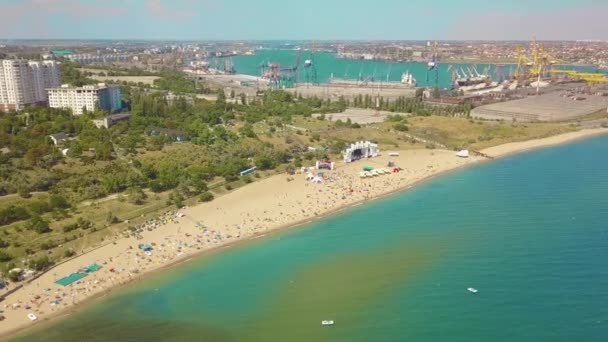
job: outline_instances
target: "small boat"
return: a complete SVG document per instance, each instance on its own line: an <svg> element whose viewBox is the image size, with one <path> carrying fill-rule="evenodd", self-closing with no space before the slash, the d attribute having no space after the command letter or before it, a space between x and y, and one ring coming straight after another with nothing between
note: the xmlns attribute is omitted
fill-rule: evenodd
<svg viewBox="0 0 608 342"><path fill-rule="evenodd" d="M35 321L37 320L37 316L35 314L31 313L27 314L28 319L32 320L30 321Z"/></svg>
<svg viewBox="0 0 608 342"><path fill-rule="evenodd" d="M466 289L468 290L468 291L472 293L477 293L478 291L477 289L470 287Z"/></svg>
<svg viewBox="0 0 608 342"><path fill-rule="evenodd" d="M332 320L322 320L321 323L324 326L334 325L335 322Z"/></svg>

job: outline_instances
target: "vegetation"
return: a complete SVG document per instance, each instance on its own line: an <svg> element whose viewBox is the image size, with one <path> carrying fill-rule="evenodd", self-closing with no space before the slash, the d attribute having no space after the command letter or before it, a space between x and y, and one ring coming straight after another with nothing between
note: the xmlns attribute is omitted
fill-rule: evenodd
<svg viewBox="0 0 608 342"><path fill-rule="evenodd" d="M409 144L413 137L420 137L438 146L479 148L511 139L523 139L557 133L575 128L560 124L536 124L527 126L513 123L479 122L466 119L470 105L436 108L422 101L421 96L412 99L400 98L390 102L379 98L379 108L401 114L390 115L385 123L364 126L352 121L327 121L326 114L340 112L349 107L376 108L376 100L369 96L358 96L351 102L343 98L332 101L272 90L254 99L232 93L227 96L242 101L226 101L226 95L219 91L217 101L181 98L167 99L165 92L153 92L145 87L126 85L122 96L130 109L131 118L108 129L96 127L91 120L105 114L97 112L74 116L68 111L34 107L23 112L0 113L0 187L0 262L15 262L25 255L30 256L29 267L42 270L57 261L128 228L127 220L144 220L146 215L173 206L212 201L216 196L265 176L284 171L290 172L315 160L337 155L348 142L365 138L392 148L406 142L415 149L425 145ZM198 93L212 91L173 71L163 71L153 87L179 93ZM95 83L87 72L81 72L69 61L62 64L64 82L76 85ZM59 146L54 146L48 135L64 132L71 138ZM111 68L105 74L132 75L140 71ZM251 176L240 177L241 172L254 166L260 171Z"/></svg>

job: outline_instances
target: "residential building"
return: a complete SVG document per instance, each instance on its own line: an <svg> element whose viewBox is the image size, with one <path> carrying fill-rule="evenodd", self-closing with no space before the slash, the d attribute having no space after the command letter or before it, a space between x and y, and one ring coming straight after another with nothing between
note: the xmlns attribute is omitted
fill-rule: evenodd
<svg viewBox="0 0 608 342"><path fill-rule="evenodd" d="M107 116L101 119L98 119L92 120L98 129L103 127L108 128L118 123L127 121L130 119L131 115L132 114L128 114L124 113L125 114L115 114Z"/></svg>
<svg viewBox="0 0 608 342"><path fill-rule="evenodd" d="M103 83L95 85L86 85L82 87L74 87L67 85L63 85L60 87L47 89L49 101L49 107L54 108L58 108L71 109L74 115L83 115L83 109L92 112L97 108L102 111L113 112L120 111L122 107L120 86L114 85L107 85Z"/></svg>
<svg viewBox="0 0 608 342"><path fill-rule="evenodd" d="M25 106L32 105L43 105L47 103L47 96L45 88L56 87L60 85L60 74L59 65L54 61L38 61L16 60L6 60L0 60L0 111L17 110L22 110Z"/></svg>
<svg viewBox="0 0 608 342"><path fill-rule="evenodd" d="M50 139L53 141L54 145L58 145L63 144L63 143L68 141L69 139L69 137L64 133L59 133L55 134L49 135Z"/></svg>

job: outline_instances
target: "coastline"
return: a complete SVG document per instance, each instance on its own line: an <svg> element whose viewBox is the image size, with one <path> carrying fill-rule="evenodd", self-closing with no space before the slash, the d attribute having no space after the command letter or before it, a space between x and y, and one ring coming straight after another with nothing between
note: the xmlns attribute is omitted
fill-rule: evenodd
<svg viewBox="0 0 608 342"><path fill-rule="evenodd" d="M346 165L340 162L337 170L329 173L336 176L336 182L319 185L310 184L303 179L305 175L294 175L295 181L285 182L285 175L277 175L232 192L209 203L204 203L179 211L186 215L151 232L144 232L145 239L140 241L130 238L117 239L114 243L94 251L79 256L63 264L55 270L40 277L39 281L55 288L53 273L63 270L75 271L84 265L113 258L139 258L136 252L127 256L121 251L130 246L154 240L169 241L181 246L173 257L146 264L145 268L134 277L128 270L131 265L127 262L119 266L108 265L96 274L91 274L97 282L117 275L107 271L111 267L126 270L119 273L122 277L112 278L112 284L106 283L96 287L90 281L91 276L82 279L90 283L80 298L55 311L39 315L39 320L33 324L25 316L32 310L5 311L6 319L0 326L0 335L4 338L16 335L31 327L42 328L76 312L86 305L94 302L113 292L158 272L226 248L238 246L283 230L295 228L339 213L344 210L384 197L409 190L432 179L471 165L475 165L487 160L479 157L458 160L452 151L434 150L410 150L401 152L402 156L397 158L396 164L405 169L403 174L391 174L363 180L358 179L358 171L364 165L385 167L388 156ZM588 129L540 139L500 145L482 150L486 154L496 158L500 158L534 149L556 145L608 133L608 129ZM214 231L223 236L220 240L190 248L185 235L200 236L199 220L209 227L217 227ZM3 304L13 303L19 300L26 303L30 293L45 287L32 283L6 297ZM256 227L247 231L233 228L256 213L264 218L245 223ZM351 192L345 200L344 188L351 187ZM305 212L301 208L307 205L315 206ZM233 238L225 238L232 234L239 234ZM361 189L352 194L352 188ZM236 217L240 210L243 217ZM62 272L58 277L70 274ZM181 254L182 247L188 251ZM291 216L284 213L291 210ZM229 221L222 226L220 222Z"/></svg>

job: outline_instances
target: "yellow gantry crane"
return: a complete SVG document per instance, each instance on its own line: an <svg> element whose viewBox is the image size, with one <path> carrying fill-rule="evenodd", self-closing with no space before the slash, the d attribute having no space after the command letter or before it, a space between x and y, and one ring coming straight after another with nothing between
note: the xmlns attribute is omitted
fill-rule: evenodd
<svg viewBox="0 0 608 342"><path fill-rule="evenodd" d="M590 73L580 72L573 70L550 70L549 73L557 75L565 75L569 78L573 80L582 80L587 82L588 84L593 85L603 83L608 83L608 75L600 73Z"/></svg>
<svg viewBox="0 0 608 342"><path fill-rule="evenodd" d="M558 64L557 60L549 55L546 51L543 44L539 43L534 39L530 45L531 55L531 59L526 55L521 45L516 45L517 68L514 76L518 79L522 80L534 78L545 75L550 70L553 65Z"/></svg>

